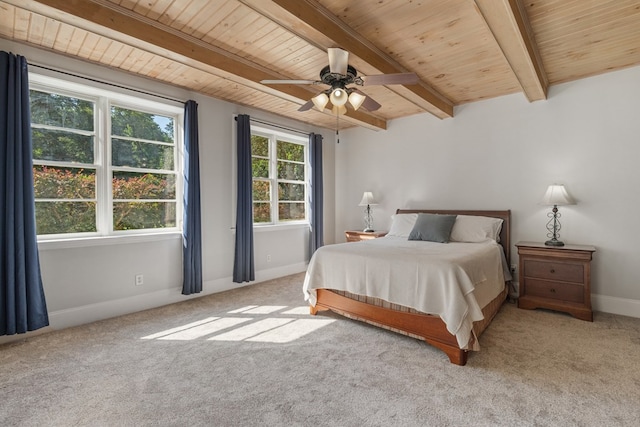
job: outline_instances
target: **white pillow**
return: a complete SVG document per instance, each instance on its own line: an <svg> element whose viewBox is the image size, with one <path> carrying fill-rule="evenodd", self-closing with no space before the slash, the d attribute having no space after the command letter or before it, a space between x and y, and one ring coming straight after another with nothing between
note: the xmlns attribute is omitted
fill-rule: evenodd
<svg viewBox="0 0 640 427"><path fill-rule="evenodd" d="M503 219L481 216L458 215L452 229L450 237L450 241L463 242L469 242L476 243L491 240L498 242L500 241L499 236L503 221Z"/></svg>
<svg viewBox="0 0 640 427"><path fill-rule="evenodd" d="M392 215L392 223L389 231L386 236L394 236L408 238L414 226L417 219L418 215L417 213L409 213L407 214L398 214Z"/></svg>

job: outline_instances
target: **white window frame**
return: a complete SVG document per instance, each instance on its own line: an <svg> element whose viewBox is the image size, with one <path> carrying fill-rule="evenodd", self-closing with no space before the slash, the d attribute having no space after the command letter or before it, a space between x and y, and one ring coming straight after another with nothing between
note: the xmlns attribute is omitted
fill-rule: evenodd
<svg viewBox="0 0 640 427"><path fill-rule="evenodd" d="M251 135L257 135L265 137L269 140L269 178L265 179L271 183L270 187L271 191L270 199L271 207L271 221L259 223L253 222L253 226L257 228L268 226L299 225L309 225L309 205L308 201L309 181L309 168L310 170L308 139L288 132L278 131L264 127L251 124ZM277 140L302 145L304 148L304 156L305 174L303 182L305 186L304 204L305 212L305 216L304 220L299 220L279 221L278 216L279 199L278 196L278 182L287 180L279 180L277 177Z"/></svg>
<svg viewBox="0 0 640 427"><path fill-rule="evenodd" d="M251 134L257 134L270 138L270 179L274 178L271 187L271 206L272 222L253 223L253 229L257 232L283 230L289 228L309 227L310 223L310 206L309 202L310 180L310 173L311 169L308 136L297 135L292 131L284 131L268 125L256 125L251 122ZM304 199L305 209L305 219L294 221L278 221L273 219L277 217L278 202L277 195L277 182L277 148L275 143L276 139L303 145L305 154L305 175L304 179L305 189L305 195ZM232 208L232 231L235 232L236 213L237 205L237 139L235 122L234 120L233 133L232 166L233 200L231 204Z"/></svg>
<svg viewBox="0 0 640 427"><path fill-rule="evenodd" d="M30 73L29 78L30 89L53 93L95 102L94 119L95 144L94 149L94 165L96 172L96 232L66 233L38 235L38 242L67 241L89 242L97 239L110 240L109 244L114 243L113 239L129 236L143 237L145 241L154 235L181 234L183 218L183 128L183 107L163 103L48 76ZM111 105L134 110L174 118L174 146L176 198L176 227L129 230L113 230L113 209L111 151ZM126 168L116 167L117 170L129 170L135 173L139 168ZM75 163L67 163L62 166L77 167ZM167 173L161 170L153 170L152 173ZM34 164L47 163L34 160ZM72 243L66 246L74 247L78 245Z"/></svg>

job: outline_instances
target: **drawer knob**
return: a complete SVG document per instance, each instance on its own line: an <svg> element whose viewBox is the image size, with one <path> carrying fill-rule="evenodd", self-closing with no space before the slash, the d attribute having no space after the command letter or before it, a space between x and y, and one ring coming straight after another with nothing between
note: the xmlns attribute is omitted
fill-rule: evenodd
<svg viewBox="0 0 640 427"><path fill-rule="evenodd" d="M550 271L550 273L555 273L555 270L552 268Z"/></svg>
<svg viewBox="0 0 640 427"><path fill-rule="evenodd" d="M556 290L553 288L551 288L550 291L552 293L556 293Z"/></svg>

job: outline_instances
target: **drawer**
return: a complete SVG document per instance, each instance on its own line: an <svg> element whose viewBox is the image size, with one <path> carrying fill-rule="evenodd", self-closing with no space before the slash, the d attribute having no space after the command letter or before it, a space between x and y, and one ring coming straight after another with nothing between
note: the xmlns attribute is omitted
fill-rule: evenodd
<svg viewBox="0 0 640 427"><path fill-rule="evenodd" d="M542 260L536 260L526 259L524 262L524 271L523 273L525 277L544 279L550 280L579 283L582 284L584 281L584 265L576 263L564 263Z"/></svg>
<svg viewBox="0 0 640 427"><path fill-rule="evenodd" d="M584 286L578 284L564 283L560 283L542 280L527 278L525 282L525 292L527 296L534 296L578 303L584 303Z"/></svg>

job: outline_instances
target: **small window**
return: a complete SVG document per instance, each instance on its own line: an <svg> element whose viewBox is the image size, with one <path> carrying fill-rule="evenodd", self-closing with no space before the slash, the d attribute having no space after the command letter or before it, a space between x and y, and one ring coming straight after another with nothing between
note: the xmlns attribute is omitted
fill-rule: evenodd
<svg viewBox="0 0 640 427"><path fill-rule="evenodd" d="M293 135L289 135L252 126L251 146L252 152L253 200L253 211L254 225L297 223L303 223L308 221L307 190L307 174L309 169L307 150L308 143L306 139Z"/></svg>

